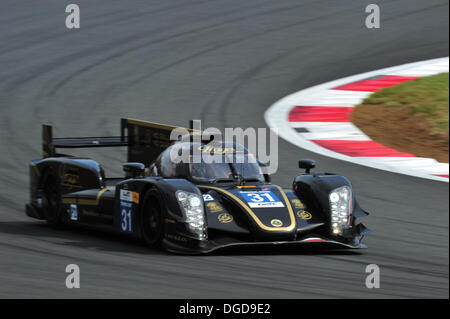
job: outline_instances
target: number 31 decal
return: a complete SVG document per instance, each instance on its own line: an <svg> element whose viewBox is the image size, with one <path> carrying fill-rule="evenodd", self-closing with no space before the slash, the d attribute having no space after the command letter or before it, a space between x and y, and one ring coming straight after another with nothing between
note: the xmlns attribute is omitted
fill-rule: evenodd
<svg viewBox="0 0 450 319"><path fill-rule="evenodd" d="M262 202L266 201L273 202L276 200L268 193L263 193L259 194L255 193L253 194L249 194L248 196L252 202Z"/></svg>
<svg viewBox="0 0 450 319"><path fill-rule="evenodd" d="M275 194L274 192L270 191L239 191L240 195L246 200L248 205L252 208L259 208L280 207L284 207L284 205Z"/></svg>
<svg viewBox="0 0 450 319"><path fill-rule="evenodd" d="M121 206L121 215L120 213L121 221L121 231L131 233L132 231L132 220L131 215L132 217L132 211L131 207L127 207Z"/></svg>

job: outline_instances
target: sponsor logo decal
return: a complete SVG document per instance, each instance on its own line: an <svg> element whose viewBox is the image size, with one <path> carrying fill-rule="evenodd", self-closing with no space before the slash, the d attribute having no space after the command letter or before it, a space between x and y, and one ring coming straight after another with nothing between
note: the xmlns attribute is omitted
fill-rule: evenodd
<svg viewBox="0 0 450 319"><path fill-rule="evenodd" d="M132 201L137 204L139 203L139 193L136 192L132 192Z"/></svg>
<svg viewBox="0 0 450 319"><path fill-rule="evenodd" d="M120 192L120 200L122 200L132 202L132 192L127 190L121 189Z"/></svg>
<svg viewBox="0 0 450 319"><path fill-rule="evenodd" d="M215 199L211 196L213 195L207 194L203 194L203 197L204 201L212 201Z"/></svg>
<svg viewBox="0 0 450 319"><path fill-rule="evenodd" d="M62 180L62 184L67 187L75 187L79 186L79 177L77 174L65 173L64 174Z"/></svg>
<svg viewBox="0 0 450 319"><path fill-rule="evenodd" d="M216 202L208 202L206 205L208 211L212 213L215 213L223 211L222 207Z"/></svg>
<svg viewBox="0 0 450 319"><path fill-rule="evenodd" d="M292 199L291 201L295 208L298 209L305 208L303 203L298 199Z"/></svg>
<svg viewBox="0 0 450 319"><path fill-rule="evenodd" d="M188 240L187 238L182 236L170 234L166 234L166 237L170 239L182 242L187 242Z"/></svg>
<svg viewBox="0 0 450 319"><path fill-rule="evenodd" d="M139 202L139 193L121 189L120 192L120 200L131 202L138 204Z"/></svg>
<svg viewBox="0 0 450 319"><path fill-rule="evenodd" d="M281 227L283 224L281 220L277 219L273 219L272 221L271 219L271 225L275 227Z"/></svg>
<svg viewBox="0 0 450 319"><path fill-rule="evenodd" d="M81 187L79 179L79 175L78 168L64 165L63 164L60 168L59 173L61 177L61 184L66 187L69 188L79 188Z"/></svg>
<svg viewBox="0 0 450 319"><path fill-rule="evenodd" d="M216 147L209 145L203 145L197 148L203 153L223 154L229 154L242 153L242 151L239 151L232 147L226 148L220 147Z"/></svg>
<svg viewBox="0 0 450 319"><path fill-rule="evenodd" d="M71 220L76 220L74 221L78 220L77 205L75 204L71 204L70 207L71 216Z"/></svg>
<svg viewBox="0 0 450 319"><path fill-rule="evenodd" d="M312 214L307 211L298 211L297 214L297 216L301 218L301 219L308 220L312 218Z"/></svg>
<svg viewBox="0 0 450 319"><path fill-rule="evenodd" d="M233 217L229 214L228 213L224 213L219 215L218 214L218 218L219 222L224 223L228 223L232 221L233 221Z"/></svg>

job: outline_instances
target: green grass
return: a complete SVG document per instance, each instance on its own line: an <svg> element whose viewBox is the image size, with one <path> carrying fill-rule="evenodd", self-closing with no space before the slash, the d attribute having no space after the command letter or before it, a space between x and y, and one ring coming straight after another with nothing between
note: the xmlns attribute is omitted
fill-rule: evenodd
<svg viewBox="0 0 450 319"><path fill-rule="evenodd" d="M414 116L418 116L418 120L423 118L428 122L430 129L430 134L436 134L448 139L449 131L449 73L441 73L441 74L420 78L416 80L402 83L396 86L383 89L370 96L362 103L368 105L383 105L389 107L400 107L407 108Z"/></svg>

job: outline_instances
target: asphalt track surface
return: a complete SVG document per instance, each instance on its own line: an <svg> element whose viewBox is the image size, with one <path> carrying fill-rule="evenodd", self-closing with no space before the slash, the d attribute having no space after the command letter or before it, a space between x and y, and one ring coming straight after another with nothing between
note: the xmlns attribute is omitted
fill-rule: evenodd
<svg viewBox="0 0 450 319"><path fill-rule="evenodd" d="M281 140L279 145L280 165L273 181L287 187L298 172L297 159L310 156L318 161L318 170L343 173L352 181L360 204L372 214L363 221L375 232L364 240L370 249L356 253L238 252L208 256L178 256L150 250L138 242L89 231L58 231L25 216L24 205L28 199L28 162L41 156L40 126L43 122L55 124L55 136L118 135L120 116L186 126L189 119L202 119L207 127L265 127L264 112L276 100L297 90L345 76L409 62L448 56L448 2L444 0L401 0L377 1L381 8L381 29L365 29L365 1L262 1L212 0L168 1L77 0L81 10L81 30L65 29L65 3L57 0L26 1L2 0L0 7L0 150L0 297L174 298L343 298L354 297L371 298L448 297L449 183L425 180L359 166L310 153ZM120 175L124 151L96 152L96 158L107 166L107 175ZM65 267L73 262L81 267L81 289L67 289ZM367 290L365 266L374 263L381 268L381 288Z"/></svg>

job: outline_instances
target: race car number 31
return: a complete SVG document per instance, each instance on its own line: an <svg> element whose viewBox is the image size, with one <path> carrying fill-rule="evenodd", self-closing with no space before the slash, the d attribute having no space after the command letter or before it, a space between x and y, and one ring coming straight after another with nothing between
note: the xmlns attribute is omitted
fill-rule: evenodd
<svg viewBox="0 0 450 319"><path fill-rule="evenodd" d="M258 208L279 207L284 207L284 205L272 191L239 191L240 195L247 201L248 205L252 208Z"/></svg>

